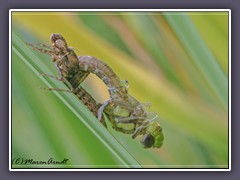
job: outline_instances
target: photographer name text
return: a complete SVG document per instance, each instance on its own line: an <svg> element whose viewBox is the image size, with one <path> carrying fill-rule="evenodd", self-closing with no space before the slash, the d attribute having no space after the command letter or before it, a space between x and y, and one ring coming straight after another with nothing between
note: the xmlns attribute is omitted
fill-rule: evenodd
<svg viewBox="0 0 240 180"><path fill-rule="evenodd" d="M13 158L12 161L12 165L66 165L68 160L67 158L62 159L64 160L58 161L57 161L52 158L50 158L46 160L36 160L32 158L26 159L28 158Z"/></svg>

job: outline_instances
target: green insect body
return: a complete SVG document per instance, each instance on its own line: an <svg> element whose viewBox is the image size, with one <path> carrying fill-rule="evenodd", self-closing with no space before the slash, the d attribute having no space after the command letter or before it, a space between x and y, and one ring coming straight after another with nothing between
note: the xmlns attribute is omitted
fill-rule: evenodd
<svg viewBox="0 0 240 180"><path fill-rule="evenodd" d="M152 147L159 148L162 146L164 138L162 131L162 129L160 125L155 121L152 122L147 125L147 126L144 134L147 134L142 138L146 140L145 138L151 136L153 137L154 141L153 145L152 146ZM144 146L144 142L142 143ZM146 143L145 141L145 145Z"/></svg>
<svg viewBox="0 0 240 180"><path fill-rule="evenodd" d="M129 110L127 110L120 106L115 106L117 107L114 107L112 111L113 111L113 115L115 116L122 117L129 117L130 115L130 114Z"/></svg>

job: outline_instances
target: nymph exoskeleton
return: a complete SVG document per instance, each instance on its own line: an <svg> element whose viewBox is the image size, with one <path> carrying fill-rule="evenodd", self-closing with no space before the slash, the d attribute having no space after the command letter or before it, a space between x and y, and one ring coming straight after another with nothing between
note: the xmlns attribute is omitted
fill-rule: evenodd
<svg viewBox="0 0 240 180"><path fill-rule="evenodd" d="M69 90L53 88L46 88L44 89L63 91L74 93L83 104L97 117L98 117L98 110L100 106L95 100L84 88L80 86L80 83L87 77L89 73L86 73L82 71L78 70L78 60L76 55L72 48L69 48L64 38L60 35L56 34L52 34L50 38L52 42L52 46L48 46L43 44L33 44L27 43L31 48L35 50L52 56L52 61L55 62L58 71L58 75L57 77L45 74L42 74L42 75L57 79L65 83L69 89ZM105 117L102 117L100 121L106 128L106 124L104 118Z"/></svg>

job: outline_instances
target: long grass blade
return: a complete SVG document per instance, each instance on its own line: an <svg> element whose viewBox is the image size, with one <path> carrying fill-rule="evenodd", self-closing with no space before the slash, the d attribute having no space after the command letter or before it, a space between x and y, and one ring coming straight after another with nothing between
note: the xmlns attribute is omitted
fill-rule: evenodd
<svg viewBox="0 0 240 180"><path fill-rule="evenodd" d="M211 87L219 99L225 110L227 109L228 101L228 87L227 78L217 62L215 58L211 52L207 47L201 38L199 34L195 28L189 17L184 14L172 15L165 13L165 17L186 49L207 81L209 86Z"/></svg>
<svg viewBox="0 0 240 180"><path fill-rule="evenodd" d="M74 97L74 95L68 94L61 94L57 91L53 91L56 95L86 126L86 127L90 129L94 135L98 138L119 161L122 166L126 168L140 168L141 166L134 157L130 154L128 152L122 145L118 143L114 137L104 128L85 106ZM44 72L48 74L53 74L29 48L25 44L13 31L12 36L12 40L13 44L12 48L13 52L17 54L20 59L45 83L47 87L66 88L63 84L57 82L52 80L47 80L38 74Z"/></svg>

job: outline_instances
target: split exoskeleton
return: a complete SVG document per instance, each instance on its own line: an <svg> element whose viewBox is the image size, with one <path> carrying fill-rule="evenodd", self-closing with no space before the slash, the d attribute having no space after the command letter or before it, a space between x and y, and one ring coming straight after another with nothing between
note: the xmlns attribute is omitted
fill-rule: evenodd
<svg viewBox="0 0 240 180"><path fill-rule="evenodd" d="M144 148L156 147L157 148L161 147L164 139L160 124L152 118L149 117L149 113L144 109L144 105L138 101L127 92L128 84L127 80L121 80L107 64L93 56L77 56L72 48L69 48L64 38L59 34L52 34L50 38L52 43L51 47L41 44L28 44L32 49L51 55L54 63L55 61L58 72L58 77L56 79L63 81L69 89L65 91L74 93L83 102L83 98L92 100L86 104L85 100L83 103L87 106L102 123L105 127L106 125L103 116L103 112L107 115L113 128L118 131L128 134L132 134L132 139L139 135L143 135L141 142ZM110 99L100 105L96 103L92 96L85 91L80 85L90 73L92 73L99 77L103 81L107 87L110 95ZM58 90L60 89L48 88L52 90ZM49 48L48 50L41 48L43 47ZM81 96L78 95L80 91Z"/></svg>

